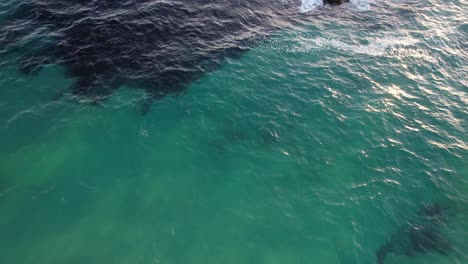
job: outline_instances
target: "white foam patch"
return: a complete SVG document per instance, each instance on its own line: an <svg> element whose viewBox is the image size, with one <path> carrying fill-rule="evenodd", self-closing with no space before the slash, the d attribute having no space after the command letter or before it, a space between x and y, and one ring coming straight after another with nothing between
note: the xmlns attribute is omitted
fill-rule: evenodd
<svg viewBox="0 0 468 264"><path fill-rule="evenodd" d="M292 43L290 42L287 44L280 41L270 41L271 47L282 52L303 53L320 53L334 50L347 53L362 54L372 56L397 57L401 58L406 57L421 58L428 61L434 61L434 59L425 49L417 48L414 46L420 42L417 39L409 37L398 37L390 36L378 38L366 38L368 44L351 44L341 40L321 37L309 38L302 36L298 36L291 39Z"/></svg>
<svg viewBox="0 0 468 264"><path fill-rule="evenodd" d="M300 11L303 12L309 12L317 8L318 7L323 5L323 0L302 0L301 3Z"/></svg>
<svg viewBox="0 0 468 264"><path fill-rule="evenodd" d="M306 50L321 49L334 49L352 53L364 54L377 56L382 55L388 54L390 49L400 47L398 48L407 47L415 44L418 42L416 39L407 37L398 38L394 37L386 37L380 38L368 39L369 44L363 45L349 44L339 40L318 37L316 38L307 40L299 44L300 49Z"/></svg>
<svg viewBox="0 0 468 264"><path fill-rule="evenodd" d="M351 5L357 10L362 11L366 11L370 10L371 4L370 0L350 0Z"/></svg>

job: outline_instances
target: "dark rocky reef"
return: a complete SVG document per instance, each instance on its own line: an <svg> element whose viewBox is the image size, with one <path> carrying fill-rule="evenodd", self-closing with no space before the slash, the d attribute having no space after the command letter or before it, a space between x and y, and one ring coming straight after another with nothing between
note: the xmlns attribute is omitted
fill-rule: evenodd
<svg viewBox="0 0 468 264"><path fill-rule="evenodd" d="M349 2L349 0L323 0L324 5L325 4L334 5L339 5L343 4L347 2Z"/></svg>
<svg viewBox="0 0 468 264"><path fill-rule="evenodd" d="M414 217L406 224L402 226L391 236L390 240L381 246L376 253L377 261L378 264L383 264L386 257L391 254L398 255L404 255L411 257L417 254L422 254L430 252L436 252L441 254L448 255L452 249L452 245L450 241L443 231L443 227L446 223L448 215L447 207L437 204L429 204L422 207L415 217Z"/></svg>
<svg viewBox="0 0 468 264"><path fill-rule="evenodd" d="M170 93L183 91L190 83L208 72L218 69L226 58L237 58L250 48L253 43L272 30L286 25L291 17L287 14L298 1L292 1L285 5L282 1L190 0L175 0L171 1L149 0L85 0L81 1L63 0L30 0L21 5L6 25L0 27L0 42L13 46L16 40L33 32L37 35L34 41L39 44L47 36L46 45L34 44L20 60L20 70L26 74L32 74L39 71L44 64L57 63L64 67L68 75L77 79L70 92L74 95L88 98L95 102L103 100L122 84L132 88L144 89L147 93L148 102L142 111L148 111L148 107L153 100Z"/></svg>

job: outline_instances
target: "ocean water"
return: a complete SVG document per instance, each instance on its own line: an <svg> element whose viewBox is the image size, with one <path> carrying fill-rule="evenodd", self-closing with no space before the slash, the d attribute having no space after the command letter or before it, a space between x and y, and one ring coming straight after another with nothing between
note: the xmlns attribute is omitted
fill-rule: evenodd
<svg viewBox="0 0 468 264"><path fill-rule="evenodd" d="M295 6L302 19L289 26L270 31L240 56L226 58L219 67L193 80L183 92L170 93L152 102L150 111L143 115L138 110L146 95L144 90L122 85L97 106L84 98L74 99L59 96L76 82L61 63L48 64L35 74L24 75L18 70L19 60L28 49L18 41L2 48L0 67L0 263L11 264L34 263L130 263L242 263L275 264L306 263L377 263L377 251L388 242L398 249L384 257L383 263L468 263L468 202L467 63L468 27L465 1L420 0L356 1L340 6L324 6L317 1L304 1ZM415 250L403 227L426 221L420 209L433 204L445 208L443 220L434 225L450 244L450 250L443 253L432 250ZM12 0L0 3L0 22L8 23L13 10L26 1ZM40 42L44 38L40 31L26 36Z"/></svg>

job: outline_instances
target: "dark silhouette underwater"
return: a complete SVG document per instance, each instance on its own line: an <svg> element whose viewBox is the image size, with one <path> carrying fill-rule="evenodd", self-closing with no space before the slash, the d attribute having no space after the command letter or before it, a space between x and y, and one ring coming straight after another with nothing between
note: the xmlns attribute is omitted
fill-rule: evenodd
<svg viewBox="0 0 468 264"><path fill-rule="evenodd" d="M141 111L148 112L151 102L169 93L177 93L183 91L192 82L207 73L218 69L226 58L237 58L250 48L255 42L275 29L287 26L293 16L289 15L296 11L298 1L284 2L280 1L186 0L161 1L147 0L136 1L88 0L78 2L67 0L29 0L20 6L0 29L0 43L14 48L21 46L28 51L19 59L20 70L25 74L35 74L44 64L56 63L64 67L68 76L77 79L71 88L71 95L84 97L97 104L122 85L133 88L143 89L147 95ZM21 43L25 39L31 39L31 33L44 32L39 39L35 38L27 44Z"/></svg>
<svg viewBox="0 0 468 264"><path fill-rule="evenodd" d="M391 254L396 255L404 255L411 257L420 254L432 252L448 255L452 250L452 243L443 231L443 227L447 221L449 207L435 203L433 204L427 204L422 207L417 214L395 232L387 242L380 246L376 253L378 264L383 264L386 257Z"/></svg>

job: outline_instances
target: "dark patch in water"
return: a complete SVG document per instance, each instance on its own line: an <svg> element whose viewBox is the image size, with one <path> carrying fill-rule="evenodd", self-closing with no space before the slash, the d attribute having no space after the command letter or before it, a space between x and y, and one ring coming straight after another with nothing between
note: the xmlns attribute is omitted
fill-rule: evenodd
<svg viewBox="0 0 468 264"><path fill-rule="evenodd" d="M38 37L33 37L34 42L26 55L20 59L20 70L25 74L33 74L39 71L44 64L58 63L64 66L68 75L77 79L71 90L72 94L96 101L103 100L122 84L134 88L143 88L148 94L148 101L142 108L143 113L148 111L150 103L154 100L170 93L183 91L190 83L204 74L218 69L226 58L238 58L259 38L274 29L286 25L290 17L284 13L297 3L285 4L273 1L195 0L164 1L146 0L139 1L133 0L120 1L100 0L73 1L69 0L32 0L20 6L7 24L2 29L0 40L5 44L17 42L22 37L41 32ZM37 42L45 41L50 43L37 46Z"/></svg>
<svg viewBox="0 0 468 264"><path fill-rule="evenodd" d="M423 206L416 216L409 222L403 226L395 233L394 233L389 241L380 247L376 254L378 264L383 264L385 259L389 254L400 255L404 255L411 257L417 254L422 254L430 252L435 252L448 255L452 249L452 245L448 237L444 234L442 229L447 219L447 212L448 208L439 204L429 204Z"/></svg>
<svg viewBox="0 0 468 264"><path fill-rule="evenodd" d="M324 5L325 4L334 5L339 5L349 2L349 0L323 0Z"/></svg>

